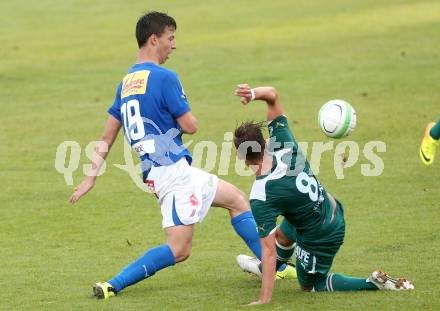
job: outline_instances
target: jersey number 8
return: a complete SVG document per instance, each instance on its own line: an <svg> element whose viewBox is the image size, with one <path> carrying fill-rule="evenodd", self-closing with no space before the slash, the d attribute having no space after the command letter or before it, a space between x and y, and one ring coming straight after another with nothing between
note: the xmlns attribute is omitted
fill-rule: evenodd
<svg viewBox="0 0 440 311"><path fill-rule="evenodd" d="M310 198L315 203L318 199L318 185L317 181L313 176L309 176L306 172L302 172L297 176L296 180L296 184L297 188L301 193L308 194Z"/></svg>

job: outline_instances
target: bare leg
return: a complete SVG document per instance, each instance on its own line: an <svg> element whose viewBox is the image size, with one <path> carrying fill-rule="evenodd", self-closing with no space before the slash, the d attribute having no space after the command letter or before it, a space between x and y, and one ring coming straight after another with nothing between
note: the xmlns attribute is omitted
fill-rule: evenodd
<svg viewBox="0 0 440 311"><path fill-rule="evenodd" d="M225 181L219 179L215 198L212 205L218 207L224 208L228 210L231 218L231 223L236 233L240 236L257 258L261 258L261 246L259 237L256 228L256 224L252 214L249 208L248 201L245 194L236 187Z"/></svg>
<svg viewBox="0 0 440 311"><path fill-rule="evenodd" d="M216 194L212 204L212 206L224 208L228 210L232 218L244 212L249 211L248 201L244 192L241 191L236 187L230 183L220 179L219 178Z"/></svg>
<svg viewBox="0 0 440 311"><path fill-rule="evenodd" d="M170 247L176 259L176 263L186 260L190 255L191 250L192 246L192 240L194 228L194 225L181 225L165 228L165 230L167 237L167 243Z"/></svg>

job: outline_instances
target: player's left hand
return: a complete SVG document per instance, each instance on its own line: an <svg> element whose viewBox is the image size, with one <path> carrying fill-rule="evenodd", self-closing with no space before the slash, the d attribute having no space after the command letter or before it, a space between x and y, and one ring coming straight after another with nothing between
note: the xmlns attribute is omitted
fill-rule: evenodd
<svg viewBox="0 0 440 311"><path fill-rule="evenodd" d="M95 184L95 180L90 178L86 178L75 190L73 194L71 196L69 200L70 203L72 204L76 203L79 199L93 188Z"/></svg>
<svg viewBox="0 0 440 311"><path fill-rule="evenodd" d="M235 91L235 95L241 98L241 102L245 105L249 103L251 101L252 95L250 86L247 84L239 84L236 89Z"/></svg>
<svg viewBox="0 0 440 311"><path fill-rule="evenodd" d="M257 300L259 301L254 301L250 303L245 305L246 306L252 306L266 304L270 301L265 302L261 300Z"/></svg>

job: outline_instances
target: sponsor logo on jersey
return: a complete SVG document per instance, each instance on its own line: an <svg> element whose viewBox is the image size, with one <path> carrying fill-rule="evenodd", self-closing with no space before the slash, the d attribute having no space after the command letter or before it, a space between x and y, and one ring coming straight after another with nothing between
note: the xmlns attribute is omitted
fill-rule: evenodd
<svg viewBox="0 0 440 311"><path fill-rule="evenodd" d="M146 139L132 145L132 147L134 150L138 155L139 156L144 156L144 155L149 153L153 153L156 151L154 139Z"/></svg>
<svg viewBox="0 0 440 311"><path fill-rule="evenodd" d="M148 78L150 71L146 70L140 70L142 71L137 71L133 73L127 74L124 78L122 83L121 98L122 99L131 95L141 94L145 94L147 85Z"/></svg>
<svg viewBox="0 0 440 311"><path fill-rule="evenodd" d="M258 231L263 232L265 231L265 225L264 224L260 226L257 226Z"/></svg>

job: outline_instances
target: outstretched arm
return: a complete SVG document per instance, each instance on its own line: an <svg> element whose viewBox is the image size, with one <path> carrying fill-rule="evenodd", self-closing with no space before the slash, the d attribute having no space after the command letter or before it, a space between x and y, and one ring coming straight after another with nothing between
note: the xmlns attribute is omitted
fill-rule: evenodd
<svg viewBox="0 0 440 311"><path fill-rule="evenodd" d="M121 123L117 119L110 115L107 120L103 134L96 148L92 161L92 167L87 176L79 186L75 189L74 193L70 196L69 202L73 204L77 202L80 198L88 192L94 187L99 171L113 144L121 127Z"/></svg>
<svg viewBox="0 0 440 311"><path fill-rule="evenodd" d="M241 97L241 101L245 106L252 100L262 100L266 101L267 105L267 120L270 121L283 114L282 107L281 109L280 99L276 90L274 87L257 87L252 89L248 84L239 84L234 94Z"/></svg>
<svg viewBox="0 0 440 311"><path fill-rule="evenodd" d="M273 289L275 281L276 259L275 234L273 233L266 237L261 239L262 253L262 282L260 296L259 300L251 303L250 305L261 304L265 304L270 302L272 297Z"/></svg>

